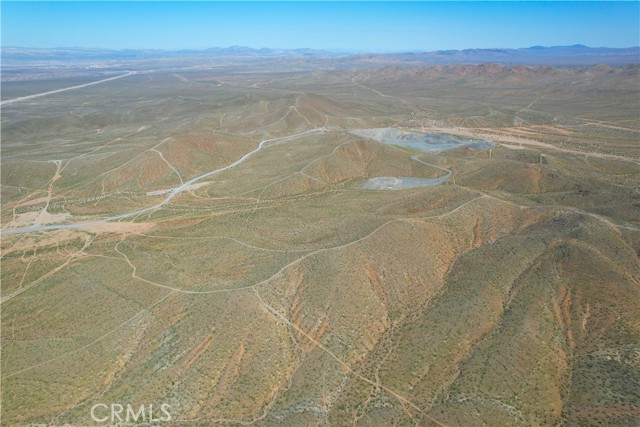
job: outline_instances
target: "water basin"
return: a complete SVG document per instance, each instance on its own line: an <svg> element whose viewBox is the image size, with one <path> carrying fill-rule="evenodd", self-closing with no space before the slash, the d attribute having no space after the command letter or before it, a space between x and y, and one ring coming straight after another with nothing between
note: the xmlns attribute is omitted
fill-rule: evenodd
<svg viewBox="0 0 640 427"><path fill-rule="evenodd" d="M418 133L405 131L393 128L374 128L372 129L357 129L350 131L354 135L375 140L385 144L408 148L421 151L435 152L439 152L457 148L472 148L480 150L488 149L496 144L482 139L463 137L438 133Z"/></svg>

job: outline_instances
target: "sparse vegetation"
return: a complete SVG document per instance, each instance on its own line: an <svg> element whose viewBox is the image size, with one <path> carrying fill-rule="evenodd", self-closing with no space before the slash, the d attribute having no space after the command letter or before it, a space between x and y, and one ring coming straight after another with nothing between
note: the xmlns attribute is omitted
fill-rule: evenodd
<svg viewBox="0 0 640 427"><path fill-rule="evenodd" d="M232 163L267 139L275 140L239 165L195 182L159 209L89 227L2 235L2 425L91 425L90 407L98 402L168 403L176 425L254 424L268 426L332 425L519 426L627 426L640 424L640 261L640 145L639 66L570 68L482 66L394 67L285 72L247 72L242 66L145 72L141 62L138 74L98 85L2 106L2 231L36 224L89 222L159 204L180 183ZM427 154L386 145L349 133L353 129L384 127L474 136L497 143L487 150L466 147ZM411 160L413 155L454 172L443 185L399 191L369 191L358 187L367 178L385 176L438 177L442 171ZM23 94L87 81L70 68L63 81L13 81L9 93Z"/></svg>

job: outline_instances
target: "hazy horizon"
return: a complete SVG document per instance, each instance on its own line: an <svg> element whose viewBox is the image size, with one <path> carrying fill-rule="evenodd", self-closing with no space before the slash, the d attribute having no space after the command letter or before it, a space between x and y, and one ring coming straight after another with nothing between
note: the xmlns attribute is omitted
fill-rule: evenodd
<svg viewBox="0 0 640 427"><path fill-rule="evenodd" d="M256 49L318 49L337 52L374 53L471 49L511 49L538 46L568 46L578 44L595 47L627 48L640 45L639 2L346 2L126 2L2 2L2 47L121 49L158 49L165 50L204 49L222 46L241 46Z"/></svg>
<svg viewBox="0 0 640 427"><path fill-rule="evenodd" d="M379 53L384 54L416 52L433 53L448 51L483 50L513 50L543 48L547 49L552 48L563 48L580 47L592 49L629 49L640 48L640 45L633 45L617 47L607 46L590 46L578 43L562 45L536 45L516 47L503 47L499 46L487 47L477 47L471 46L466 48L456 49L423 49L405 50L401 49L395 50L380 50L342 49L298 47L296 48L285 48L268 46L252 47L241 45L211 46L199 48L177 48L169 49L144 47L136 48L108 48L93 46L58 46L50 47L30 46L0 45L0 49L29 49L56 50L73 49L91 51L91 50L120 51L155 51L159 52L202 51L217 49L225 50L237 48L238 49L249 49L257 51L263 49L276 51L281 50L287 51L308 50L325 51L329 53L340 54L375 54Z"/></svg>

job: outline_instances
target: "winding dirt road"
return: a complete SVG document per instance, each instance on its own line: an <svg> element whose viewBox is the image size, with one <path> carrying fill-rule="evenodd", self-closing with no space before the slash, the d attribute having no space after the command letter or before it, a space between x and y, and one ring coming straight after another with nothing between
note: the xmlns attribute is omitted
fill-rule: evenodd
<svg viewBox="0 0 640 427"><path fill-rule="evenodd" d="M41 231L82 228L102 223L128 218L156 210L168 204L175 196L184 191L189 189L190 186L200 180L208 177L231 169L243 163L255 154L263 149L270 143L295 138L307 134L316 133L325 131L324 129L318 128L282 137L269 139L261 141L255 149L247 153L234 162L228 165L202 174L182 183L171 190L162 201L152 206L87 222L63 224L36 225L28 227L7 229L0 230L0 235L10 235Z"/></svg>

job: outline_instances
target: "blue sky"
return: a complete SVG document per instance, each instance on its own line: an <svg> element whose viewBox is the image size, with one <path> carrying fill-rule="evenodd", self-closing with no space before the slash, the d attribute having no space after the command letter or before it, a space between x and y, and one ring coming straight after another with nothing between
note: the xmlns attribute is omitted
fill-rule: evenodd
<svg viewBox="0 0 640 427"><path fill-rule="evenodd" d="M640 45L640 2L350 2L124 2L2 2L2 45L29 47L79 47L179 49L239 45L257 48L315 48L372 52L502 47L507 48L579 44L593 46L624 47Z"/></svg>

